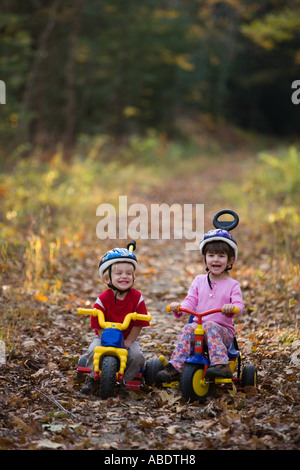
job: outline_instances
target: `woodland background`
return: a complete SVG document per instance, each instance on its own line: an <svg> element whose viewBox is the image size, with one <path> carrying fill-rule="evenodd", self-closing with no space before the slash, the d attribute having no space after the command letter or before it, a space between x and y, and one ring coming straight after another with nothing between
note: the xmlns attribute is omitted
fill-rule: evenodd
<svg viewBox="0 0 300 470"><path fill-rule="evenodd" d="M299 109L291 103L291 83L299 78L300 57L299 52L299 1L267 0L263 2L227 0L145 1L129 0L125 2L82 0L31 1L3 0L1 10L1 78L7 85L7 104L1 108L1 142L13 145L16 136L25 144L50 145L62 141L69 145L77 140L79 135L112 134L119 136L152 128L177 135L176 118L200 112L219 119L225 119L244 128L257 130L264 133L297 135L299 127Z"/></svg>
<svg viewBox="0 0 300 470"><path fill-rule="evenodd" d="M0 449L200 450L205 449L299 450L299 288L300 164L299 141L300 107L292 103L292 83L300 78L300 1L267 0L260 3L253 0L111 1L76 0L38 1L1 1L0 36L0 79L6 84L6 104L0 104L0 316ZM231 275L240 281L247 309L236 325L238 341L245 360L258 366L259 388L209 399L205 405L184 403L178 390L149 389L101 401L95 396L83 397L76 382L76 364L90 337L88 321L76 316L78 307L91 306L102 288L96 272L100 256L111 247L128 242L124 240L99 240L96 235L96 207L104 202L118 205L118 196L127 195L129 203L205 204L205 230L211 229L213 214L224 207L237 211L241 222L234 232L239 244L239 260ZM140 268L135 286L143 292L153 325L140 338L147 359L161 353L170 356L182 324L166 314L165 307L171 300L183 298L194 276L203 270L199 253L184 251L184 240L136 240Z"/></svg>

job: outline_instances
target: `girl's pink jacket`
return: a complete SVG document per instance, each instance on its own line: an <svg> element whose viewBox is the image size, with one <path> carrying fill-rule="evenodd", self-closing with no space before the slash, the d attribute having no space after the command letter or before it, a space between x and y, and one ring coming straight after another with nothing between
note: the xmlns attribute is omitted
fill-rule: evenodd
<svg viewBox="0 0 300 470"><path fill-rule="evenodd" d="M217 308L222 308L224 304L233 304L241 310L238 315L224 316L221 312L215 313L203 318L203 324L207 321L213 321L227 328L235 334L235 331L232 318L240 315L244 309L244 305L240 285L237 281L229 277L227 279L216 282L211 281L212 289L210 288L207 275L206 274L196 276L190 287L187 296L181 304L182 307L194 310L200 313L209 310ZM197 317L195 317L193 321L197 321Z"/></svg>

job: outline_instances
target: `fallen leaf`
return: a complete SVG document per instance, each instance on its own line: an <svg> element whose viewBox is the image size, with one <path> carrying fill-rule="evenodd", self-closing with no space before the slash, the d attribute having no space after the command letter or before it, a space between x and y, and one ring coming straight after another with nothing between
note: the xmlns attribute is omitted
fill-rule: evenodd
<svg viewBox="0 0 300 470"><path fill-rule="evenodd" d="M25 433L33 434L35 431L28 425L22 420L19 418L20 417L14 416L12 422Z"/></svg>
<svg viewBox="0 0 300 470"><path fill-rule="evenodd" d="M174 435L178 431L179 427L178 425L171 425L173 426L169 426L167 429L168 434Z"/></svg>
<svg viewBox="0 0 300 470"><path fill-rule="evenodd" d="M55 449L62 448L63 446L63 445L59 443L53 442L51 440L47 439L42 439L44 440L41 440L36 443L36 447L40 449Z"/></svg>
<svg viewBox="0 0 300 470"><path fill-rule="evenodd" d="M49 298L48 300L48 297L41 293L42 294L35 295L35 299L42 302L48 302Z"/></svg>

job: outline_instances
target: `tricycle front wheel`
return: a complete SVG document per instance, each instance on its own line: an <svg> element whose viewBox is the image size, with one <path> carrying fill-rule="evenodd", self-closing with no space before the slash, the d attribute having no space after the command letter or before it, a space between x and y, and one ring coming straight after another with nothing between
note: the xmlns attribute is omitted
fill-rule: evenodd
<svg viewBox="0 0 300 470"><path fill-rule="evenodd" d="M195 364L190 364L185 364L180 378L180 386L183 397L187 400L196 401L204 401L208 396L212 395L214 387L214 382L207 382L203 380L204 373L204 369L203 365Z"/></svg>
<svg viewBox="0 0 300 470"><path fill-rule="evenodd" d="M102 363L102 368L100 381L99 388L99 394L100 398L105 399L113 396L114 392L116 378L116 374L118 366L118 361L116 357L112 356L104 356Z"/></svg>

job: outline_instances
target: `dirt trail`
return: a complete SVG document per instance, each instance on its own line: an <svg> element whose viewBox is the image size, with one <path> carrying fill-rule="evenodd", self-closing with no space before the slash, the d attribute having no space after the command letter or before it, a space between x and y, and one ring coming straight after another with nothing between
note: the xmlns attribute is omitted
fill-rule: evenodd
<svg viewBox="0 0 300 470"><path fill-rule="evenodd" d="M19 348L0 369L1 382L0 409L0 449L15 449L189 450L212 449L299 449L299 400L296 371L299 364L299 343L288 341L289 327L294 325L294 319L283 316L284 307L272 285L267 285L265 278L255 277L254 269L248 262L249 250L245 248L232 275L241 282L247 307L243 316L236 325L238 340L246 363L254 363L258 366L259 388L245 393L225 393L220 397L208 399L205 404L187 404L182 398L179 390L147 389L124 396L117 393L115 397L102 401L96 396L82 396L76 383L76 359L88 344L90 335L88 319L76 316L77 307L92 305L101 288L97 270L97 259L112 243L99 242L92 233L91 240L81 240L81 254L75 259L71 257L72 246L62 247L55 274L62 279L62 289L54 301L32 300L32 306L38 312L39 320L32 325L24 323L18 330ZM185 250L185 240L140 240L137 244L139 268L136 286L142 292L152 319L152 326L143 332L141 343L147 359L162 352L169 358L184 320L177 321L165 311L165 307L171 300L183 298L194 276L204 270L198 252ZM197 173L165 182L164 186L151 189L145 194L133 194L129 201L147 204L156 203L205 204L205 230L211 229L212 216L216 210L224 208L218 196L218 184L226 178L235 178L237 185L244 176L245 162L224 159L217 168L209 166ZM249 227L242 221L235 235L244 241ZM14 302L7 293L6 302Z"/></svg>

